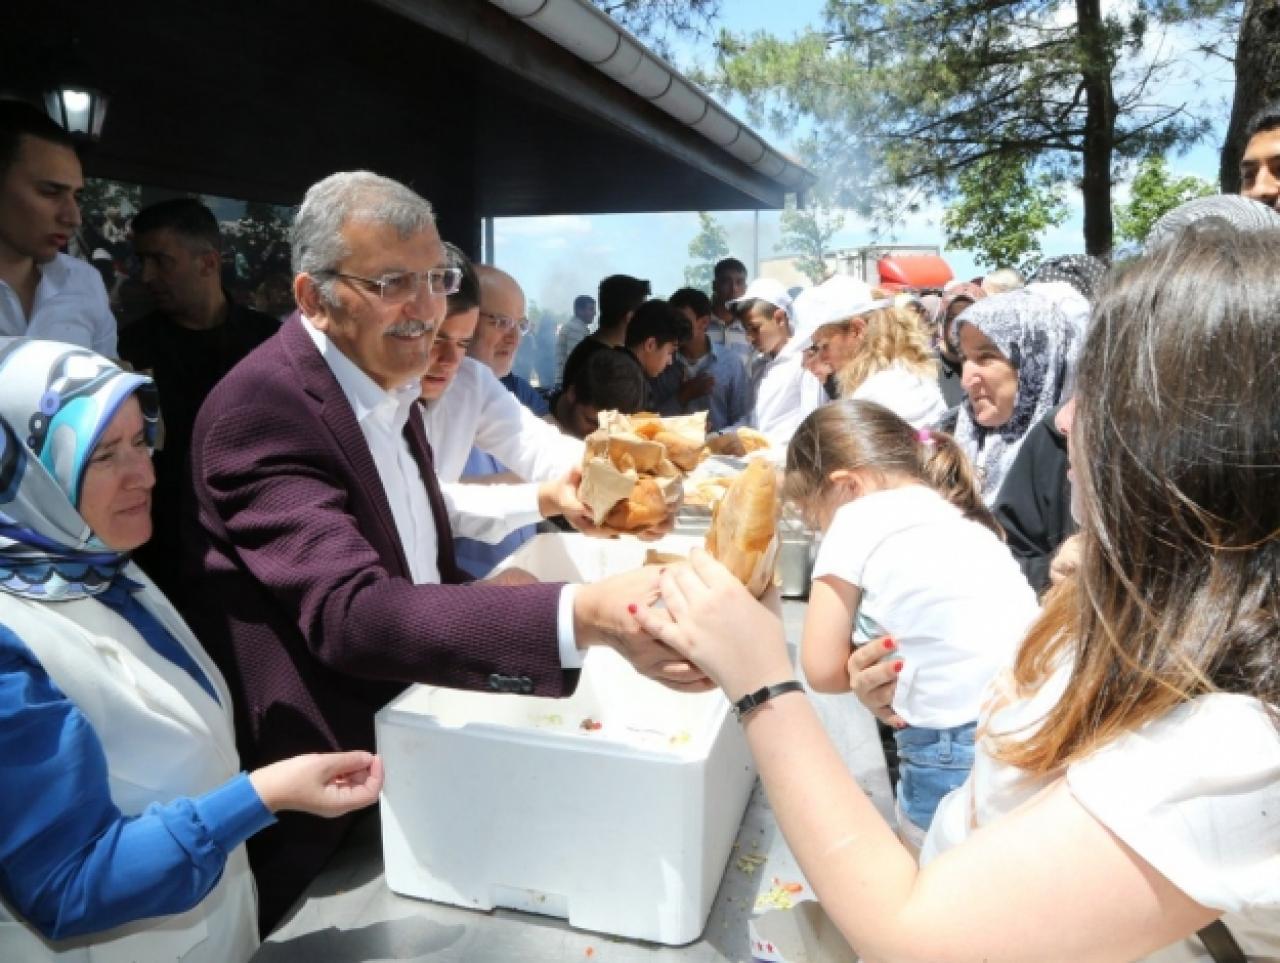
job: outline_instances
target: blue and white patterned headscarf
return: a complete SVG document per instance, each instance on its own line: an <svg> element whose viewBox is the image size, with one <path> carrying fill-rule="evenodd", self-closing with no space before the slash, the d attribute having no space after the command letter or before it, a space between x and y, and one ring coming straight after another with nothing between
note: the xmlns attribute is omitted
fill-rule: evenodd
<svg viewBox="0 0 1280 963"><path fill-rule="evenodd" d="M972 305L958 317L955 328L971 323L998 347L1017 371L1018 381L1013 413L1005 424L987 429L976 422L971 401L966 396L960 408L954 437L978 467L984 501L991 506L1028 430L1064 399L1074 380L1074 372L1082 341L1079 327L1056 302L1030 284L1024 289L994 295Z"/></svg>
<svg viewBox="0 0 1280 963"><path fill-rule="evenodd" d="M154 444L158 407L152 379L124 371L107 359L87 349L63 343L19 338L0 339L0 591L48 601L82 598L104 591L128 560L128 553L107 548L91 531L78 510L84 473L95 446L123 403L135 394L141 403L148 446Z"/></svg>

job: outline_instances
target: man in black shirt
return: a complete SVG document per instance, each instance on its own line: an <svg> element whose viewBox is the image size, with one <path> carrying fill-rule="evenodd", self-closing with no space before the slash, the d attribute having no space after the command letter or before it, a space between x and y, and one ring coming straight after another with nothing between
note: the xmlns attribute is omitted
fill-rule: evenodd
<svg viewBox="0 0 1280 963"><path fill-rule="evenodd" d="M152 498L153 537L134 557L171 599L179 593L175 572L180 555L179 508L188 486L186 465L195 417L212 388L244 357L279 329L279 320L233 302L221 285L221 238L217 220L208 208L195 199L181 198L156 203L135 215L132 224L134 250L141 264L143 280L158 309L120 331L119 356L140 372L149 373L156 381L164 430L155 455L156 483Z"/></svg>
<svg viewBox="0 0 1280 963"><path fill-rule="evenodd" d="M625 275L612 275L601 280L598 288L599 322L597 330L582 340L569 355L561 375L561 385L567 385L574 381L579 370L594 353L609 348L622 348L625 344L628 325L634 312L650 295L649 281Z"/></svg>

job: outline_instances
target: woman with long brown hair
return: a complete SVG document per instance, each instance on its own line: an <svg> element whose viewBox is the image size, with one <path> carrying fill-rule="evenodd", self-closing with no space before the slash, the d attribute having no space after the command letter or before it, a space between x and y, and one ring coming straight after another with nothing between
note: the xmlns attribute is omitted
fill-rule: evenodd
<svg viewBox="0 0 1280 963"><path fill-rule="evenodd" d="M951 960L1212 960L1208 944L1235 940L1246 959L1280 956L1280 489L1280 234L1243 234L1217 227L1193 230L1118 274L1099 302L1083 355L1072 444L1083 536L1081 567L1053 594L1011 668L997 678L982 716L972 779L941 804L918 867L842 766L804 696L794 688L780 624L705 554L661 576L665 609L640 609L645 628L699 664L737 704L780 827L826 909L864 960Z"/></svg>

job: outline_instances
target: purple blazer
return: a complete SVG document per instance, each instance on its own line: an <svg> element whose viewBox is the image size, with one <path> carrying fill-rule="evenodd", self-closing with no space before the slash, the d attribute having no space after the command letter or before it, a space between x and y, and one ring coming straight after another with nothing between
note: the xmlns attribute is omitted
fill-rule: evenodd
<svg viewBox="0 0 1280 963"><path fill-rule="evenodd" d="M301 752L374 747L373 714L410 682L557 696L573 692L578 673L561 669L557 639L558 585L513 587L468 585L454 562L451 533L420 418L411 416L405 432L428 491L438 535L441 585L413 585L387 499L367 444L341 388L300 322L294 319L237 365L210 394L195 423L190 462L194 495L184 519L185 617L226 677L233 694L240 758L250 769ZM270 892L263 892L263 923L271 923ZM279 854L286 863L300 863L297 850ZM260 891L271 889L258 866ZM314 836L334 835L316 826Z"/></svg>
<svg viewBox="0 0 1280 963"><path fill-rule="evenodd" d="M184 542L188 575L197 581L186 604L191 624L242 700L241 756L254 766L300 752L373 747L373 713L411 681L474 689L510 688L490 677L529 678L534 693L554 697L572 691L577 675L560 668L556 626L559 586L499 587L460 584L467 578L454 564L450 529L420 418L410 417L406 430L434 511L443 585L414 585L372 456L344 394L300 322L291 322L238 365L211 393L196 422L191 454L196 516Z"/></svg>

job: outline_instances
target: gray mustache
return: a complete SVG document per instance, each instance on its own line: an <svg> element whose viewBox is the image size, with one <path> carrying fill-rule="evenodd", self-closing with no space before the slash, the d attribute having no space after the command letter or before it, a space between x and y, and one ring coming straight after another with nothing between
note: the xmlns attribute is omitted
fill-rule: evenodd
<svg viewBox="0 0 1280 963"><path fill-rule="evenodd" d="M430 332L434 327L420 320L407 320L391 326L386 330L387 334L393 336L415 336L421 334Z"/></svg>

